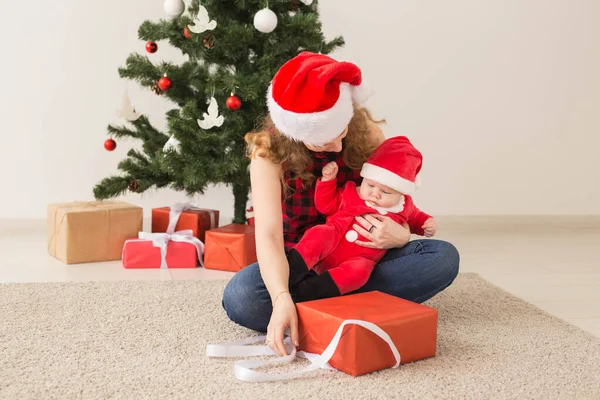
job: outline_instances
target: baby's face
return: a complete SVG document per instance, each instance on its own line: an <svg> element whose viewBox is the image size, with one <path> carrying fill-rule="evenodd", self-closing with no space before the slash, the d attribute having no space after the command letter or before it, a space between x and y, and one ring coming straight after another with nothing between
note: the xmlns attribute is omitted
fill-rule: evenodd
<svg viewBox="0 0 600 400"><path fill-rule="evenodd" d="M398 204L403 194L369 179L364 179L359 189L359 195L363 200L367 200L379 207L388 208Z"/></svg>

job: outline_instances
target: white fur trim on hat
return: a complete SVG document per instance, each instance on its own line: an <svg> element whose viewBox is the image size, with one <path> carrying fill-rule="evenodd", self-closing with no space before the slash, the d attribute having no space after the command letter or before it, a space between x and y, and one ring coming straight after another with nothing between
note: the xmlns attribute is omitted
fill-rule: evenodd
<svg viewBox="0 0 600 400"><path fill-rule="evenodd" d="M353 106L351 85L347 83L341 83L339 97L336 103L329 109L321 112L309 113L297 113L283 109L274 99L272 93L272 85L269 86L267 98L267 103L272 121L277 129L283 134L295 140L311 145L321 145L332 141L341 135L346 128L353 116Z"/></svg>
<svg viewBox="0 0 600 400"><path fill-rule="evenodd" d="M410 195L414 194L416 191L416 185L412 182L376 165L368 163L364 163L360 175L364 178L370 179L380 184L391 188L403 194Z"/></svg>
<svg viewBox="0 0 600 400"><path fill-rule="evenodd" d="M360 85L353 87L352 96L354 102L358 105L363 105L373 96L374 90L363 80Z"/></svg>

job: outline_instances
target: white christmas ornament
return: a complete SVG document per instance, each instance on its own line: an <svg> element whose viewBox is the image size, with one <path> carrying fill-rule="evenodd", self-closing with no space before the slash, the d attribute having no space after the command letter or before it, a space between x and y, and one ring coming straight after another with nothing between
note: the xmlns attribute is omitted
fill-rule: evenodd
<svg viewBox="0 0 600 400"><path fill-rule="evenodd" d="M136 112L135 108L132 106L127 89L122 96L121 108L117 110L117 116L122 117L129 121L134 121L138 119L142 114Z"/></svg>
<svg viewBox="0 0 600 400"><path fill-rule="evenodd" d="M204 6L200 6L198 13L196 17L193 25L188 26L190 31L198 34L204 32L208 30L214 30L218 23L214 20L211 21L209 17L208 12Z"/></svg>
<svg viewBox="0 0 600 400"><path fill-rule="evenodd" d="M163 148L163 151L166 152L170 150L172 150L178 153L179 153L180 149L180 142L178 139L177 140L173 134L168 141L166 143Z"/></svg>
<svg viewBox="0 0 600 400"><path fill-rule="evenodd" d="M185 9L185 4L183 0L165 0L164 5L164 10L167 14L168 15L172 17L176 17L181 15L184 13Z"/></svg>
<svg viewBox="0 0 600 400"><path fill-rule="evenodd" d="M301 0L303 4L304 3L306 5L311 5L313 2L313 0Z"/></svg>
<svg viewBox="0 0 600 400"><path fill-rule="evenodd" d="M256 13L254 17L254 25L257 30L263 33L269 33L273 31L276 27L278 22L276 14L272 10L265 8Z"/></svg>
<svg viewBox="0 0 600 400"><path fill-rule="evenodd" d="M219 115L218 106L216 100L213 96L210 101L208 109L208 114L203 112L204 120L197 119L197 122L200 127L205 130L211 129L213 127L220 127L224 121L224 117L221 115Z"/></svg>

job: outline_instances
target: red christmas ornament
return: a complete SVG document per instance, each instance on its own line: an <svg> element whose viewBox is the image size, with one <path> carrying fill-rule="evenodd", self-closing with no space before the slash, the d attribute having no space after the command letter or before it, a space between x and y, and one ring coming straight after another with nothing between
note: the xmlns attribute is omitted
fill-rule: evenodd
<svg viewBox="0 0 600 400"><path fill-rule="evenodd" d="M166 91L171 87L172 83L172 81L166 75L162 77L161 77L158 82L158 86L161 90Z"/></svg>
<svg viewBox="0 0 600 400"><path fill-rule="evenodd" d="M156 43L152 41L148 41L146 44L146 51L149 53L155 53L158 49L158 47Z"/></svg>
<svg viewBox="0 0 600 400"><path fill-rule="evenodd" d="M117 146L116 142L112 139L108 139L104 142L104 146L106 150L111 151L115 150Z"/></svg>
<svg viewBox="0 0 600 400"><path fill-rule="evenodd" d="M226 106L231 110L235 111L239 109L241 109L240 108L242 104L241 100L236 96L232 94L226 101Z"/></svg>
<svg viewBox="0 0 600 400"><path fill-rule="evenodd" d="M191 39L191 35L187 27L185 27L184 31L184 35L187 39Z"/></svg>

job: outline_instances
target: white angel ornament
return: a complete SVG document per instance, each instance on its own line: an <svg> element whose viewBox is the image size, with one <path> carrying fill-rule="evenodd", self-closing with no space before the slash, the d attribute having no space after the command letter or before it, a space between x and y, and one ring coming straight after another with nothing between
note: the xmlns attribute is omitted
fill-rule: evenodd
<svg viewBox="0 0 600 400"><path fill-rule="evenodd" d="M214 20L210 20L208 12L204 6L200 6L198 13L194 21L193 25L189 25L188 28L190 31L198 34L204 32L208 30L214 30L218 23Z"/></svg>
<svg viewBox="0 0 600 400"><path fill-rule="evenodd" d="M127 90L123 93L121 104L121 108L117 110L117 116L122 117L129 121L134 121L138 119L142 114L136 112L135 108L132 105Z"/></svg>
<svg viewBox="0 0 600 400"><path fill-rule="evenodd" d="M216 99L212 97L209 104L208 109L208 114L203 112L204 120L197 119L197 122L200 127L205 130L211 129L213 127L220 127L224 121L224 117L221 115L219 115L218 105Z"/></svg>

